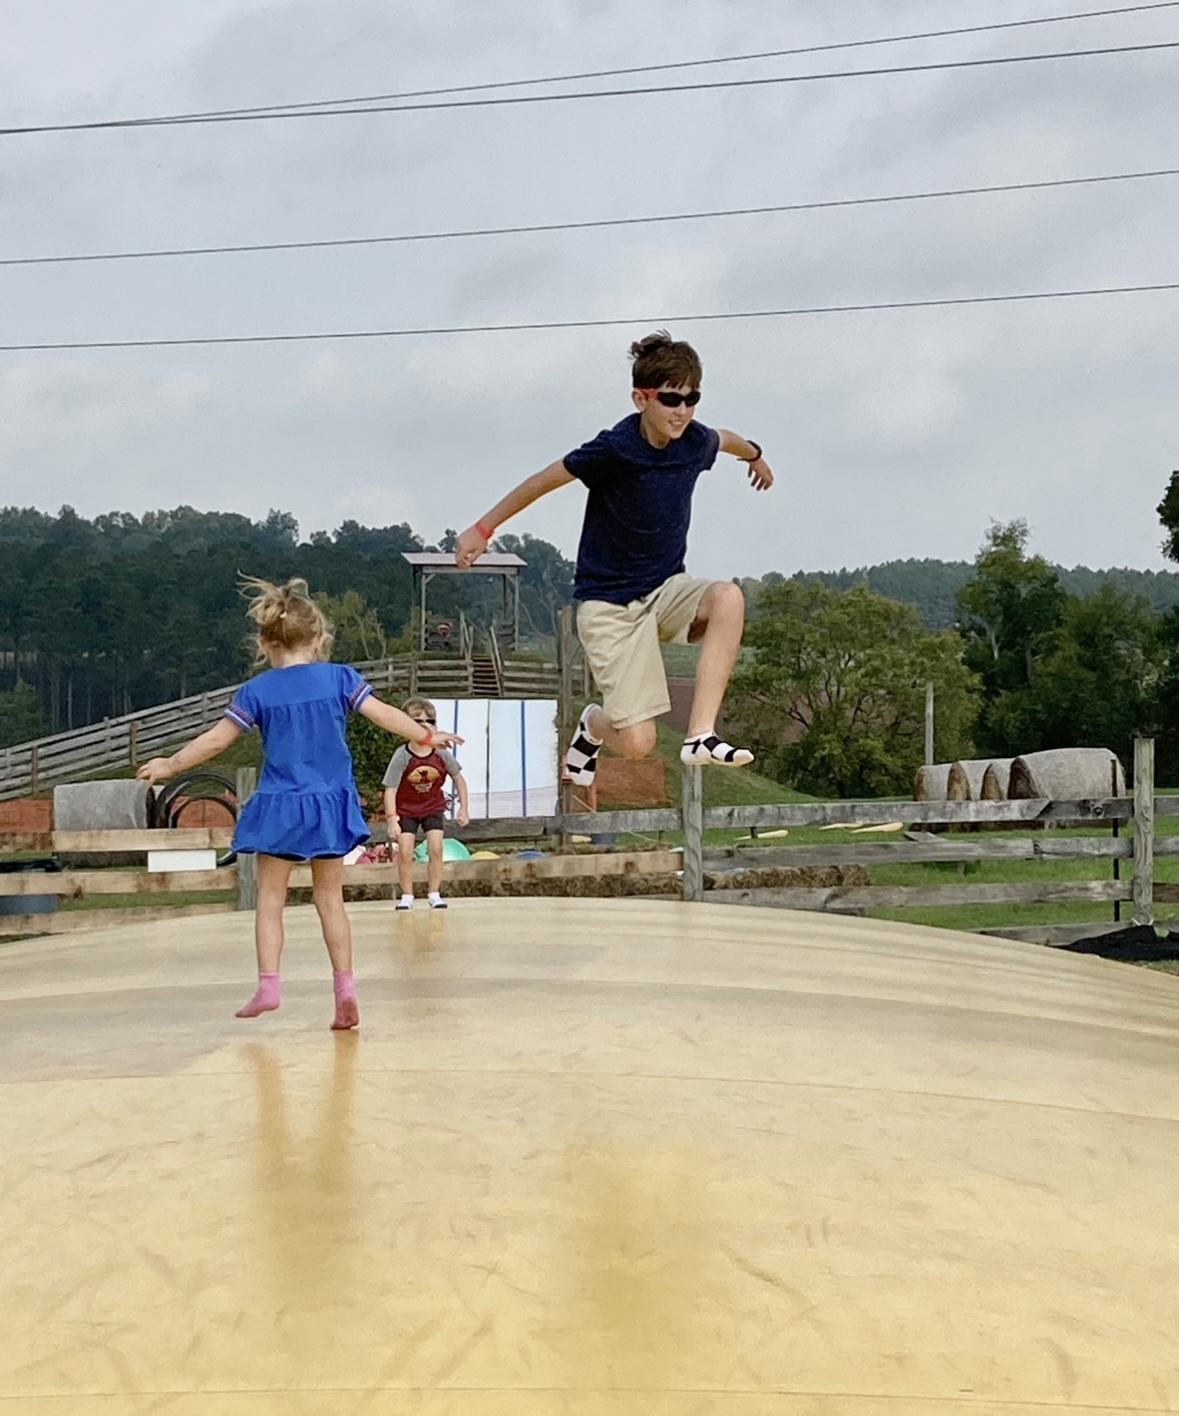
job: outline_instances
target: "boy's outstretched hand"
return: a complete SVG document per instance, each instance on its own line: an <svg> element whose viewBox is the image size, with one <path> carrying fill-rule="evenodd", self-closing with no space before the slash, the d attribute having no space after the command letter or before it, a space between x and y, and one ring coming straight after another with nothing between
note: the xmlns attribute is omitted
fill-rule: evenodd
<svg viewBox="0 0 1179 1416"><path fill-rule="evenodd" d="M450 732L433 728L430 746L461 746L465 740L460 736Z"/></svg>
<svg viewBox="0 0 1179 1416"><path fill-rule="evenodd" d="M459 566L468 567L474 564L488 549L489 541L476 527L472 526L460 534L456 542L455 559Z"/></svg>
<svg viewBox="0 0 1179 1416"><path fill-rule="evenodd" d="M773 485L774 479L772 471L764 458L760 458L755 461L748 463L748 473L751 484L757 490L767 490Z"/></svg>

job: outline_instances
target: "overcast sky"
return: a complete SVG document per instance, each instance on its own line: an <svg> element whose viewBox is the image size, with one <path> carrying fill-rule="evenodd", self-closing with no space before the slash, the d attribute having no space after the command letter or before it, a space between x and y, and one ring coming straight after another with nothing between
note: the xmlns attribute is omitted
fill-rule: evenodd
<svg viewBox="0 0 1179 1416"><path fill-rule="evenodd" d="M470 522L512 484L630 412L627 343L675 315L1179 280L1179 179L848 210L344 250L0 269L0 344L634 317L618 328L227 348L0 354L0 504L140 511L183 503L263 517L271 506L295 512L304 536L352 517L372 526L407 520L429 539ZM0 256L347 237L766 205L1179 165L1179 51L764 88L490 109L0 138ZM779 479L768 495L748 491L740 464L723 458L698 491L689 567L713 576L854 566L899 557L971 558L990 520L1028 519L1035 549L1063 564L1163 566L1155 507L1179 458L1179 292L1044 303L672 325L705 359L703 421L744 432L762 443ZM668 0L102 0L0 0L0 123L50 122L299 101L691 59L1098 7L1091 0ZM667 83L1179 39L1179 10L670 75ZM570 487L508 524L574 550L584 496Z"/></svg>

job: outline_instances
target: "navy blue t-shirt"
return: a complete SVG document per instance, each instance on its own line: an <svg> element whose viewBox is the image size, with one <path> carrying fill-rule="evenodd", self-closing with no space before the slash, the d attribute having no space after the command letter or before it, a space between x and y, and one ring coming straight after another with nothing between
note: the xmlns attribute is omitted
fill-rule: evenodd
<svg viewBox="0 0 1179 1416"><path fill-rule="evenodd" d="M642 437L637 412L564 457L566 470L587 486L589 492L577 559L574 598L624 604L649 594L684 568L692 498L698 475L714 464L719 448L719 433L693 420L681 436L658 450Z"/></svg>

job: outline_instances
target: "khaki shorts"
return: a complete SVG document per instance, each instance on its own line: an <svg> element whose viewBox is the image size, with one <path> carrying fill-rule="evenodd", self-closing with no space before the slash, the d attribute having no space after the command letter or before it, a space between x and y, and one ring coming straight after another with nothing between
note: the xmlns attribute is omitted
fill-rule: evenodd
<svg viewBox="0 0 1179 1416"><path fill-rule="evenodd" d="M609 722L616 728L624 728L659 717L671 708L659 642L685 643L705 592L713 582L683 574L674 575L647 596L624 605L592 600L580 602L577 614L577 631L593 675L603 694L603 708Z"/></svg>

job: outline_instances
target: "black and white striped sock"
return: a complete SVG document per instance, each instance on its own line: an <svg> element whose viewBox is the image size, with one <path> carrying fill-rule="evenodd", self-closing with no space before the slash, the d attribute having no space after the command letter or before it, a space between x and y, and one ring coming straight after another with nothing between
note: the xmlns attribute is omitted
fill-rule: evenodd
<svg viewBox="0 0 1179 1416"><path fill-rule="evenodd" d="M588 727L590 716L598 705L589 705L581 714L573 739L565 755L565 768L568 779L578 786L590 786L594 783L598 756L603 740L594 737Z"/></svg>
<svg viewBox="0 0 1179 1416"><path fill-rule="evenodd" d="M753 753L746 749L735 747L721 739L714 731L686 738L680 755L682 762L688 765L700 765L705 764L738 766L749 765L754 759Z"/></svg>

